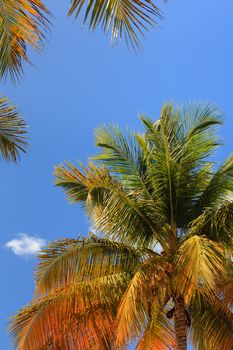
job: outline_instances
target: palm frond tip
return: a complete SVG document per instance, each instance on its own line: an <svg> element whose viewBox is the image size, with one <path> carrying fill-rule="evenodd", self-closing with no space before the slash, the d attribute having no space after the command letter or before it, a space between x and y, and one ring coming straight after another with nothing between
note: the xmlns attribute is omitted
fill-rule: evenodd
<svg viewBox="0 0 233 350"><path fill-rule="evenodd" d="M1 97L0 100L0 152L3 159L7 160L17 161L20 156L20 152L26 152L27 144L26 138L27 128L26 122L22 118L18 112L15 106L10 104L6 97Z"/></svg>
<svg viewBox="0 0 233 350"><path fill-rule="evenodd" d="M48 29L50 13L41 0L2 0L0 3L0 78L5 80L9 74L14 82L22 76L23 70L22 65L24 61L30 62L27 52L29 47L38 51L40 51L44 45L45 41L45 34Z"/></svg>
<svg viewBox="0 0 233 350"><path fill-rule="evenodd" d="M142 47L141 46L140 36L144 36L144 33L148 28L157 24L156 20L161 20L162 18L161 12L152 0L112 0L108 1L92 0L86 3L84 0L71 0L71 6L69 11L69 15L74 14L76 19L80 14L81 10L83 10L84 14L83 26L89 21L88 28L94 30L100 25L105 33L111 32L111 39L113 43L117 43L118 39L122 40L124 38L128 46L132 46L134 49Z"/></svg>

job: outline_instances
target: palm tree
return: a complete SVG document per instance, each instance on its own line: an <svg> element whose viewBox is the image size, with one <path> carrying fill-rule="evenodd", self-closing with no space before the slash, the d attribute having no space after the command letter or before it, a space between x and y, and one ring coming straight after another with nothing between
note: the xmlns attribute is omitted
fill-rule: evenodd
<svg viewBox="0 0 233 350"><path fill-rule="evenodd" d="M41 252L36 274L35 298L12 318L11 329L18 350L41 349L123 349L131 342L137 342L137 350L171 349L186 350L188 338L197 350L231 350L233 342L233 271L232 267L233 199L233 157L231 156L218 167L211 158L219 144L215 128L222 123L222 116L212 104L191 104L185 107L176 107L171 103L163 106L159 120L155 122L148 118L140 116L145 129L143 133L125 132L115 125L96 129L96 144L102 151L81 169L70 163L55 168L56 184L63 188L71 202L80 202L85 209L95 232L87 238L67 239L54 242Z"/></svg>
<svg viewBox="0 0 233 350"><path fill-rule="evenodd" d="M27 146L27 142L25 137L26 131L27 133L26 127L27 127L25 122L20 115L15 106L10 104L6 97L0 97L0 153L3 159L10 161L16 162L20 157L20 152L25 153Z"/></svg>

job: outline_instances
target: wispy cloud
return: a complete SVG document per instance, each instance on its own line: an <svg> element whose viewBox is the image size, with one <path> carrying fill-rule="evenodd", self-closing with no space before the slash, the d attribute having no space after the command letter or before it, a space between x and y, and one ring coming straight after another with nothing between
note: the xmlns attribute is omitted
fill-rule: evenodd
<svg viewBox="0 0 233 350"><path fill-rule="evenodd" d="M46 245L46 240L36 236L32 236L25 233L20 233L19 235L18 233L18 238L15 238L5 243L5 247L9 249L15 254L19 256L27 257L35 255L42 247Z"/></svg>

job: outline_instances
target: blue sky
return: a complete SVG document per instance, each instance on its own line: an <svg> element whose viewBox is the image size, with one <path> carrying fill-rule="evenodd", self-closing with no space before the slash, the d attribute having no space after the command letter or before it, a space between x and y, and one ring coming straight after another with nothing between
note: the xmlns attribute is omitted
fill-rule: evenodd
<svg viewBox="0 0 233 350"><path fill-rule="evenodd" d="M233 23L232 19L233 3L229 0L216 1L210 0L171 0L165 4L160 3L166 18L157 31L151 31L144 42L144 50L137 54L127 51L124 47L115 49L110 46L109 40L100 32L94 34L80 29L81 25L65 18L68 7L68 0L56 2L49 0L48 4L56 18L49 38L50 43L41 56L30 55L35 66L25 66L25 77L21 84L15 87L9 82L0 89L17 104L30 125L29 134L30 149L18 165L1 163L0 180L0 209L1 213L0 230L1 301L0 326L0 347L5 350L13 349L6 331L8 318L20 307L31 299L33 291L33 271L36 259L17 255L10 249L5 247L6 242L25 234L49 241L63 237L74 237L80 233L85 234L88 228L87 220L78 206L69 204L60 190L53 185L53 167L66 159L85 161L94 151L93 132L95 127L103 123L116 122L138 128L139 124L136 113L145 113L157 119L163 102L173 99L178 103L201 99L215 102L225 115L225 124L220 133L225 142L225 146L219 153L218 158L219 162L232 151L233 113Z"/></svg>

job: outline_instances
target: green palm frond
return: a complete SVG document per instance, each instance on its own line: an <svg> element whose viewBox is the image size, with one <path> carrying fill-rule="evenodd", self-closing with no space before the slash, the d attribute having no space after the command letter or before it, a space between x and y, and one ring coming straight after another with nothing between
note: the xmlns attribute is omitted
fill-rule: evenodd
<svg viewBox="0 0 233 350"><path fill-rule="evenodd" d="M229 197L224 200L220 200L216 203L214 207L206 208L192 223L190 229L190 234L195 235L205 235L212 240L220 242L224 244L228 247L232 247L233 241L233 197L231 198Z"/></svg>
<svg viewBox="0 0 233 350"><path fill-rule="evenodd" d="M213 155L215 150L219 145L218 137L216 134L216 128L222 124L222 113L218 111L215 105L208 103L187 104L180 113L183 127L182 135L177 135L180 137L179 146L175 153L176 173L175 177L176 203L176 221L178 226L181 223L186 224L192 219L193 215L193 209L200 196L200 195L205 188L210 177L212 164L208 158ZM186 219L186 223L184 221L183 212L187 212Z"/></svg>
<svg viewBox="0 0 233 350"><path fill-rule="evenodd" d="M55 168L56 185L63 187L68 197L72 201L80 201L86 204L87 213L89 214L95 228L109 234L115 240L124 240L130 242L134 241L134 244L144 244L146 241L148 246L158 240L165 250L166 248L162 234L163 221L164 219L161 209L161 203L157 202L156 204L150 199L144 199L140 192L136 193L131 191L121 184L119 180L111 175L103 165L99 168L95 165L89 162L89 168L84 168L84 174L72 164L68 164L68 168L61 166ZM120 211L121 215L117 215Z"/></svg>
<svg viewBox="0 0 233 350"><path fill-rule="evenodd" d="M174 190L172 181L173 177L172 157L170 144L175 141L170 139L177 136L174 131L178 125L177 121L173 121L173 119L168 117L172 112L172 105L164 105L161 114L161 118L156 123L152 123L152 121L147 118L139 116L146 128L146 132L144 137L146 142L151 150L149 156L148 172L153 180L152 182L153 190L158 198L164 203L165 215L169 224L173 227L174 221ZM167 126L163 120L170 121Z"/></svg>
<svg viewBox="0 0 233 350"><path fill-rule="evenodd" d="M49 12L41 0L1 0L0 5L0 78L6 79L8 73L14 81L20 78L23 72L22 65L23 61L30 62L27 54L28 46L38 51L40 51L44 45L45 33L48 27L48 18Z"/></svg>
<svg viewBox="0 0 233 350"><path fill-rule="evenodd" d="M167 210L166 215L170 218L169 221L175 220L177 227L181 225L186 226L190 219L193 207L203 191L210 176L210 170L211 164L208 159L218 145L218 139L215 134L216 127L222 123L222 118L221 114L214 105L207 103L203 103L189 104L183 108L170 103L163 106L161 113L160 119L155 123L148 118L140 116L146 130L144 138L140 137L140 143L149 160L148 172L150 172L153 179L154 190L166 205ZM183 213L185 210L189 214L184 217Z"/></svg>
<svg viewBox="0 0 233 350"><path fill-rule="evenodd" d="M162 18L161 13L159 9L152 0L113 0L104 2L99 0L86 2L83 0L71 0L71 6L69 11L69 15L74 14L76 19L80 14L80 12L84 11L84 16L83 25L89 20L88 28L94 30L100 25L105 33L111 32L111 38L114 43L125 38L127 44L132 46L134 48L141 48L140 36L144 36L144 32L150 27L157 25L156 20Z"/></svg>
<svg viewBox="0 0 233 350"><path fill-rule="evenodd" d="M54 242L40 252L39 257L40 260L36 270L36 293L42 295L49 293L55 289L71 285L75 282L92 281L101 282L103 277L109 277L109 284L113 275L126 272L129 276L141 261L148 256L148 251L138 250L127 245L105 239L100 239L92 235L89 239L76 240L66 239L58 242Z"/></svg>
<svg viewBox="0 0 233 350"><path fill-rule="evenodd" d="M103 162L107 169L112 173L116 174L126 185L128 187L132 186L132 188L138 187L140 188L144 186L143 179L143 166L144 168L143 159L143 155L141 151L134 133L130 130L123 131L118 125L110 125L97 128L95 132L95 140L96 144L100 149L100 153L91 159Z"/></svg>
<svg viewBox="0 0 233 350"><path fill-rule="evenodd" d="M66 162L65 166L61 165L55 167L54 176L55 174L55 182L56 186L58 186L62 187L67 195L68 199L72 202L76 202L78 201L84 204L86 200L88 195L88 188L86 184L87 179L85 175L75 166L71 163L70 162Z"/></svg>
<svg viewBox="0 0 233 350"><path fill-rule="evenodd" d="M217 205L218 207L218 202L227 199L232 201L233 195L233 154L226 159L226 160L217 170L216 172L212 172L211 176L197 204L197 212L199 209L200 214L204 209L213 207Z"/></svg>
<svg viewBox="0 0 233 350"><path fill-rule="evenodd" d="M7 160L17 161L20 156L20 152L26 153L27 144L25 136L27 132L27 125L18 112L15 106L10 104L6 97L0 97L0 152L3 159Z"/></svg>
<svg viewBox="0 0 233 350"><path fill-rule="evenodd" d="M93 189L88 200L87 204L88 213L93 223L93 227L106 233L115 240L128 242L137 246L152 246L158 241L165 250L167 248L162 234L163 218L159 205L155 207L153 202L149 200L144 200L139 193L132 193L122 188L115 183L110 183L102 187L102 183L98 183L94 191ZM153 225L153 218L156 218Z"/></svg>

